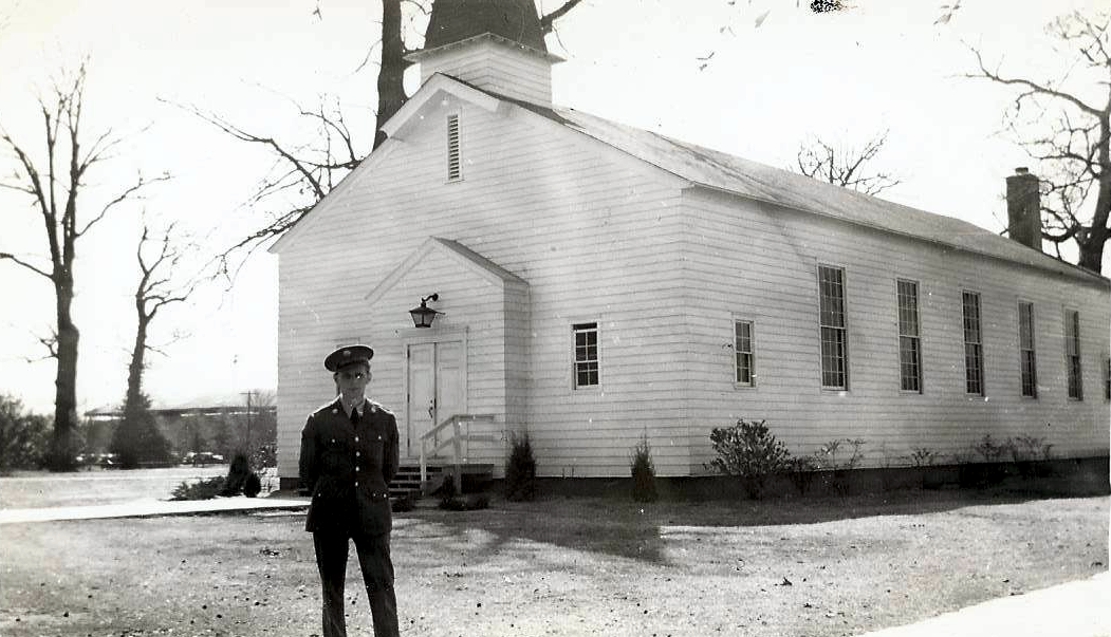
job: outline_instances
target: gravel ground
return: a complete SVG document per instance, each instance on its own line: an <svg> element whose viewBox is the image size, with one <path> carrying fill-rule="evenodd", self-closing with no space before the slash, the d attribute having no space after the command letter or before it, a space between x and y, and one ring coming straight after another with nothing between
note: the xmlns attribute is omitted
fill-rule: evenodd
<svg viewBox="0 0 1111 637"><path fill-rule="evenodd" d="M1033 590L1107 571L1109 497L1028 500L1001 493L909 492L895 494L755 502L656 503L647 507L608 499L547 499L531 503L494 502L489 510L460 513L423 509L397 515L393 543L403 634L434 636L475 635L849 635L912 622L992 598ZM264 514L44 523L0 526L0 634L16 637L36 635L311 635L319 632L319 596L310 535L303 531L303 514ZM349 566L349 626L352 635L371 635L369 613L353 558Z"/></svg>

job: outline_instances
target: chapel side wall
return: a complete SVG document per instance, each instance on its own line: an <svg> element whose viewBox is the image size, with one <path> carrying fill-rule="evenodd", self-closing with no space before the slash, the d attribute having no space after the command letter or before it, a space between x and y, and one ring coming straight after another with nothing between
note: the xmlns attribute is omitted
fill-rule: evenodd
<svg viewBox="0 0 1111 637"><path fill-rule="evenodd" d="M867 466L906 466L914 449L931 449L948 462L961 455L977 458L971 447L988 434L998 443L1014 436L1043 437L1057 457L1080 457L1108 453L1108 403L1104 396L1103 364L1108 352L1111 322L1108 288L912 239L899 237L808 214L723 195L687 191L691 225L686 237L690 285L701 292L691 298L692 347L688 390L691 397L692 473L714 456L708 437L711 427L732 425L737 419L766 420L773 433L796 454L808 454L833 439L864 439ZM817 270L818 263L845 268L850 390L844 392L821 390ZM896 282L899 277L919 282L923 392L900 391ZM985 396L971 396L965 392L962 290L979 292L982 305ZM1017 307L1020 300L1034 303L1036 352L1039 386L1037 399L1021 397ZM1080 311L1084 400L1067 398L1062 320L1066 306ZM732 339L733 318L754 321L757 383L752 387L735 387Z"/></svg>
<svg viewBox="0 0 1111 637"><path fill-rule="evenodd" d="M326 395L331 381L315 376L320 357L339 333L368 338L365 325L347 318L371 311L358 300L432 235L457 241L528 282L528 317L510 317L502 329L510 346L503 353L503 385L526 396L506 396L505 419L516 409L531 437L541 476L627 476L629 452L643 433L649 434L659 475L685 475L690 465L678 371L688 342L678 319L683 316L678 207L681 181L534 114L512 109L491 113L446 94L424 117L426 122L383 146L374 169L355 174L343 193L303 222L307 225L280 251L279 462L282 476L296 475L297 440L306 413ZM605 369L598 392L571 389L572 321L599 321ZM445 120L449 112L460 117L463 179L453 183L445 181ZM391 361L377 356L372 391L386 398L395 413L405 409L398 379L386 370ZM404 320L419 296L394 301ZM349 244L354 236L362 239L362 248L337 252L333 246Z"/></svg>

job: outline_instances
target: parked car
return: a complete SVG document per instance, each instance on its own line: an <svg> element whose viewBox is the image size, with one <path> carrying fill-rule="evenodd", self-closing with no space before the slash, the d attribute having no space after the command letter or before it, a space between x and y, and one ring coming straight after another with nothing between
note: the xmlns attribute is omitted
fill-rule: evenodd
<svg viewBox="0 0 1111 637"><path fill-rule="evenodd" d="M184 464L202 465L213 464L222 464L226 462L222 455L211 452L189 452L184 455L182 460Z"/></svg>

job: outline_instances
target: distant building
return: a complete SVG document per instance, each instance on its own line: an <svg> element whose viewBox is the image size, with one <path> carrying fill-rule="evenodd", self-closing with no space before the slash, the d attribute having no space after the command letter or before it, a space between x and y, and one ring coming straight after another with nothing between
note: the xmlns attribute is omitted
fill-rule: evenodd
<svg viewBox="0 0 1111 637"><path fill-rule="evenodd" d="M280 267L278 426L279 469L284 489L296 483L300 431L308 414L335 391L320 361L337 344L361 341L374 347L372 395L397 414L404 458L417 460L423 434L457 414L490 415L493 422L476 426L495 438L462 446L467 461L503 466L509 434L529 433L541 476L628 477L631 449L646 434L659 476L703 475L713 455L708 432L741 419L762 419L795 454L810 453L832 439L865 439L865 466L905 463L917 448L945 455L966 452L984 436L1044 438L1064 458L1108 455L1110 281L1040 252L1036 178L1022 170L1007 181L1016 241L955 219L903 206L725 154L551 104L551 65L560 60L547 52L531 0L439 1L431 18L425 49L417 53L423 85L383 128L390 137L272 248ZM438 312L430 328L414 328L409 311L422 302Z"/></svg>

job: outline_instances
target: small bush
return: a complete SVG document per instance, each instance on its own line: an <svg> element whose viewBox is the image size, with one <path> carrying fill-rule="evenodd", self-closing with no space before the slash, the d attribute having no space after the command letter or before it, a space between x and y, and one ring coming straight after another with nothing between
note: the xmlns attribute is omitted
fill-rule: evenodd
<svg viewBox="0 0 1111 637"><path fill-rule="evenodd" d="M0 394L0 473L16 469L31 469L41 467L49 449L51 433L50 421L47 417L26 412L20 399L4 394Z"/></svg>
<svg viewBox="0 0 1111 637"><path fill-rule="evenodd" d="M408 512L416 508L410 495L405 494L397 497L391 503L392 512Z"/></svg>
<svg viewBox="0 0 1111 637"><path fill-rule="evenodd" d="M814 457L819 469L824 470L823 479L827 487L832 491L840 495L847 495L850 490L850 482L849 478L851 471L857 467L863 458L862 447L867 443L861 439L837 439L828 442L815 453ZM852 452L847 459L841 460L839 458L842 443L847 443L852 447Z"/></svg>
<svg viewBox="0 0 1111 637"><path fill-rule="evenodd" d="M1046 462L1052 458L1052 444L1046 442L1045 437L1025 436L1018 436L1009 441L1009 447L1015 464L1021 476L1025 478L1043 477L1048 474L1048 466Z"/></svg>
<svg viewBox="0 0 1111 637"><path fill-rule="evenodd" d="M251 475L255 475L256 480L258 480L257 476L250 471L248 459L245 453L237 453L230 464L229 471L226 477L224 490L220 495L229 497L238 495L245 491L245 486Z"/></svg>
<svg viewBox="0 0 1111 637"><path fill-rule="evenodd" d="M973 446L973 450L986 462L998 462L1009 449L1010 442L1006 441L997 444L992 438L990 434L985 434L978 444Z"/></svg>
<svg viewBox="0 0 1111 637"><path fill-rule="evenodd" d="M480 510L489 508L489 498L483 494L470 495L472 496L463 497L452 495L442 498L438 506L440 509L454 511L463 511Z"/></svg>
<svg viewBox="0 0 1111 637"><path fill-rule="evenodd" d="M634 448L631 464L631 474L633 482L633 500L640 502L651 502L656 500L658 496L656 487L654 467L651 455L651 450L645 434Z"/></svg>
<svg viewBox="0 0 1111 637"><path fill-rule="evenodd" d="M536 464L528 435L518 436L514 434L511 439L512 450L506 464L505 477L506 498L511 501L526 501L534 499L536 495Z"/></svg>
<svg viewBox="0 0 1111 637"><path fill-rule="evenodd" d="M940 456L940 454L926 447L918 447L913 449L910 458L916 468L920 468L932 466L935 464Z"/></svg>
<svg viewBox="0 0 1111 637"><path fill-rule="evenodd" d="M251 472L246 479L242 489L243 495L249 498L254 498L260 493L262 488L261 481L257 473Z"/></svg>
<svg viewBox="0 0 1111 637"><path fill-rule="evenodd" d="M790 454L785 446L771 433L763 420L750 422L742 419L730 427L718 427L713 429L710 436L714 450L718 455L709 466L720 473L740 478L742 486L749 497L756 499L761 497L768 477L783 470Z"/></svg>
<svg viewBox="0 0 1111 637"><path fill-rule="evenodd" d="M798 491L800 495L805 495L808 491L816 475L817 464L815 460L812 456L799 456L787 458L785 468L792 483Z"/></svg>
<svg viewBox="0 0 1111 637"><path fill-rule="evenodd" d="M203 500L212 499L221 494L225 486L225 478L220 476L205 480L201 480L191 484L187 482L183 482L172 491L171 500L179 501L190 500Z"/></svg>

